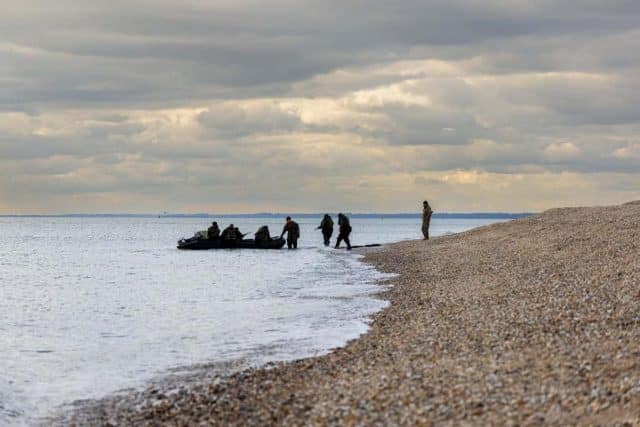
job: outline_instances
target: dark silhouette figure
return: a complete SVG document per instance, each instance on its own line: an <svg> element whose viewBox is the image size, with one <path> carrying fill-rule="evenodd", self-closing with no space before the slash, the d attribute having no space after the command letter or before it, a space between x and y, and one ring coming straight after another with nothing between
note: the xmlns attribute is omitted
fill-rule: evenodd
<svg viewBox="0 0 640 427"><path fill-rule="evenodd" d="M336 250L340 245L343 240L347 245L347 250L351 250L351 246L349 236L352 230L349 220L347 216L339 212L338 217L339 234L335 246Z"/></svg>
<svg viewBox="0 0 640 427"><path fill-rule="evenodd" d="M333 233L334 223L330 215L325 214L320 224L317 228L321 230L323 235L325 247L330 245L330 239Z"/></svg>
<svg viewBox="0 0 640 427"><path fill-rule="evenodd" d="M236 233L237 227L236 229L232 223L228 227L223 230L221 234L221 238L225 241L230 242L234 242L239 239L237 239L237 231Z"/></svg>
<svg viewBox="0 0 640 427"><path fill-rule="evenodd" d="M423 203L422 227L422 232L424 237L424 241L429 239L429 229L431 217L433 213L433 212L427 200L426 202L426 199Z"/></svg>
<svg viewBox="0 0 640 427"><path fill-rule="evenodd" d="M268 226L265 225L260 227L254 235L254 238L257 246L262 247L267 247L271 239L269 230Z"/></svg>
<svg viewBox="0 0 640 427"><path fill-rule="evenodd" d="M300 230L299 225L288 216L287 215L286 221L280 236L282 238L286 231L287 235L287 245L288 249L297 249L297 242L300 235Z"/></svg>
<svg viewBox="0 0 640 427"><path fill-rule="evenodd" d="M218 224L214 221L210 227L208 228L207 233L208 239L218 239L220 236L220 230Z"/></svg>
<svg viewBox="0 0 640 427"><path fill-rule="evenodd" d="M245 234L241 233L241 232L238 227L236 227L234 228L235 238L237 240L241 240L243 239Z"/></svg>

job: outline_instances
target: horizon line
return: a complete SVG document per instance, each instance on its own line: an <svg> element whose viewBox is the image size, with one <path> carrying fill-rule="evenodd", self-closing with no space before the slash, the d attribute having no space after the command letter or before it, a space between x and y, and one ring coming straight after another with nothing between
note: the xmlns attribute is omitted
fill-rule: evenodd
<svg viewBox="0 0 640 427"><path fill-rule="evenodd" d="M80 213L31 214L0 214L0 218L23 217L36 217L45 218L68 217L148 217L171 218L194 217L249 217L272 216L286 216L311 217L322 216L326 214L335 216L338 213L324 212L301 213L271 212L247 213L169 213L167 212L161 213ZM434 212L432 216L466 216L477 215L484 216L491 215L514 216L524 216L536 214L538 212L519 212L497 211L470 211L468 212ZM346 215L357 217L358 216L421 216L422 212L397 212L393 213L385 212L345 212Z"/></svg>

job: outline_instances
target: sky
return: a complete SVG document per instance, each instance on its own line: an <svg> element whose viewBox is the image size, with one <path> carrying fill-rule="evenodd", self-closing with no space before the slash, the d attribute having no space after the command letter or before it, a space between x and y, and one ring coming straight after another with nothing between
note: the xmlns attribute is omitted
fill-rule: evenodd
<svg viewBox="0 0 640 427"><path fill-rule="evenodd" d="M640 3L636 0L407 0L396 2L385 0L258 0L151 0L71 1L0 0L0 214L201 212L221 213L260 212L416 212L427 198L436 212L539 211L552 207L615 204L640 198Z"/></svg>

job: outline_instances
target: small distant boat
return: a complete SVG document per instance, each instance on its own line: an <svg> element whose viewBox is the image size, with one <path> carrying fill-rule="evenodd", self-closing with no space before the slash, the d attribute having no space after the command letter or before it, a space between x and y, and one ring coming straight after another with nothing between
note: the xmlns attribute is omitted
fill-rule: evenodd
<svg viewBox="0 0 640 427"><path fill-rule="evenodd" d="M233 241L226 241L222 239L208 239L197 235L191 238L179 240L177 248L185 250L198 250L221 249L281 249L286 243L285 239L280 237L272 238L267 242L261 242L257 243L254 239L245 239Z"/></svg>

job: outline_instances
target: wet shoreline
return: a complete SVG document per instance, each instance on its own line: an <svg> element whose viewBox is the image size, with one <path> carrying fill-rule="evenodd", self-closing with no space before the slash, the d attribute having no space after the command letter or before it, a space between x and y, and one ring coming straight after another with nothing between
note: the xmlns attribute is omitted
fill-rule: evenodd
<svg viewBox="0 0 640 427"><path fill-rule="evenodd" d="M193 365L175 367L139 385L117 390L99 398L80 399L64 404L45 416L31 421L38 425L100 425L121 424L122 420L115 421L111 413L134 412L142 408L154 408L163 407L167 401L182 399L187 396L206 392L204 388L224 381L231 376L247 371L262 369L270 369L283 363L287 363L312 357L321 357L334 351L336 347L331 347L315 350L310 355L307 348L300 348L298 357L283 358L281 354L282 344L274 343L273 345L261 347L253 350L249 355L240 359L217 362L209 362ZM377 288L366 294L367 298L380 301L384 303L377 311L385 308L388 303L384 297L386 276L364 261L362 253L355 251L341 255L354 260L369 277L366 281ZM367 330L371 322L369 315L361 319ZM345 338L338 348L353 340ZM373 249L380 249L377 244ZM361 285L365 282L356 282Z"/></svg>

